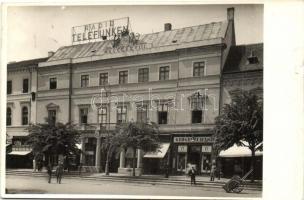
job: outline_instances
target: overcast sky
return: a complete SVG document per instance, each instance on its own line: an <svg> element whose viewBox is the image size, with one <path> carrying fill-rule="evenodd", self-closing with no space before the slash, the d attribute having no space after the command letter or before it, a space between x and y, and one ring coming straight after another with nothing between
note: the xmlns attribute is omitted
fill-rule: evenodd
<svg viewBox="0 0 304 200"><path fill-rule="evenodd" d="M263 42L263 5L215 5L211 6L203 5L193 5L191 6L181 5L179 6L54 6L8 7L7 12L7 61L18 61L37 58L46 57L48 51L56 51L59 47L64 46L71 45L71 28L74 26L98 22L129 16L131 25L133 31L141 34L162 31L165 23L171 23L173 29L226 20L227 16L226 9L229 7L235 7L235 20L236 44L246 44Z"/></svg>

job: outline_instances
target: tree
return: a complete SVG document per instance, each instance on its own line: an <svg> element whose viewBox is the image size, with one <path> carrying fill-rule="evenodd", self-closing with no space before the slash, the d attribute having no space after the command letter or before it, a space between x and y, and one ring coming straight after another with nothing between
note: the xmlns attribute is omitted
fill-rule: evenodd
<svg viewBox="0 0 304 200"><path fill-rule="evenodd" d="M251 177L252 182L254 178L255 154L256 150L262 150L263 132L263 104L262 99L255 94L251 91L242 91L237 93L232 98L232 103L224 105L222 112L215 120L214 137L214 146L218 151L227 149L235 144L238 146L245 146L249 148L251 152L251 169L253 169L253 173Z"/></svg>
<svg viewBox="0 0 304 200"><path fill-rule="evenodd" d="M145 152L150 151L156 151L159 147L158 128L155 123L148 124L139 122L131 122L123 124L122 124L118 126L116 135L114 135L112 140L115 145L120 147L124 149L131 148L132 148L133 152L132 163L133 172L133 176L135 176L136 153L136 149L139 149L145 151Z"/></svg>
<svg viewBox="0 0 304 200"><path fill-rule="evenodd" d="M39 124L35 125L31 124L28 129L29 133L28 139L27 143L31 145L34 155L45 155L46 159L47 159L49 164L51 164L50 160L51 156L56 155L60 155L67 156L71 154L75 155L79 154L79 150L76 145L78 142L80 135L80 133L76 130L75 125L69 123L65 124L59 123L53 124L55 123L46 123L44 124Z"/></svg>

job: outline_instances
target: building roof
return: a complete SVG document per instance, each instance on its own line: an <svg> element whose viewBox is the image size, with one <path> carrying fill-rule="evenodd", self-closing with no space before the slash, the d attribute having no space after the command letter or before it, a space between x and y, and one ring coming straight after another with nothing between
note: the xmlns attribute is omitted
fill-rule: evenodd
<svg viewBox="0 0 304 200"><path fill-rule="evenodd" d="M47 62L69 59L71 58L73 59L89 57L96 56L100 59L112 58L117 57L136 55L159 52L164 51L171 51L176 49L180 47L180 45L184 45L186 48L194 46L193 42L198 43L196 42L204 41L221 38L224 38L227 30L228 22L226 21L219 22L215 22L207 24L166 31L141 35L139 39L139 44L149 44L150 48L148 49L154 49L149 51L141 50L132 51L132 53L127 53L115 52L110 55L105 55L107 49L112 48L113 41L109 40L69 46L65 46L58 49L53 56L49 58ZM206 43L205 45L210 44Z"/></svg>
<svg viewBox="0 0 304 200"><path fill-rule="evenodd" d="M232 46L228 55L223 71L224 73L245 72L245 71L262 70L263 68L263 43L259 43L255 44L241 45L236 46ZM257 62L250 63L250 59L255 57L257 58Z"/></svg>
<svg viewBox="0 0 304 200"><path fill-rule="evenodd" d="M20 67L24 67L36 65L38 66L38 63L47 61L48 57L44 57L46 58L40 58L28 60L17 62L11 62L7 64L8 69L9 68Z"/></svg>

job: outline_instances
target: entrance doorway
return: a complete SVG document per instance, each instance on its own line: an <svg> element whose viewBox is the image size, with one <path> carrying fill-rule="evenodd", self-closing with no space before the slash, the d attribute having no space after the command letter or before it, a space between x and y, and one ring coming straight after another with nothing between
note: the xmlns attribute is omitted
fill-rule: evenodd
<svg viewBox="0 0 304 200"><path fill-rule="evenodd" d="M193 145L189 146L188 156L188 160L187 164L188 164L190 168L190 166L194 166L197 172L199 172L200 161L201 153L201 146L200 146Z"/></svg>

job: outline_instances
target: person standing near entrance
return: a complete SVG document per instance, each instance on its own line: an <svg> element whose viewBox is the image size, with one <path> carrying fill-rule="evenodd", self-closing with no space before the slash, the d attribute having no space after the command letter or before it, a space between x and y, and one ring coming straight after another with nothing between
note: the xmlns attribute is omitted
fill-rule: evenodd
<svg viewBox="0 0 304 200"><path fill-rule="evenodd" d="M215 162L213 162L211 167L210 176L210 181L214 181L216 169L216 165Z"/></svg>
<svg viewBox="0 0 304 200"><path fill-rule="evenodd" d="M191 179L191 186L192 184L196 185L196 179L195 181L196 171L193 166L192 167L189 171L189 175Z"/></svg>
<svg viewBox="0 0 304 200"><path fill-rule="evenodd" d="M57 168L56 171L56 173L57 183L61 184L61 181L63 173L63 165L64 164L60 163Z"/></svg>

